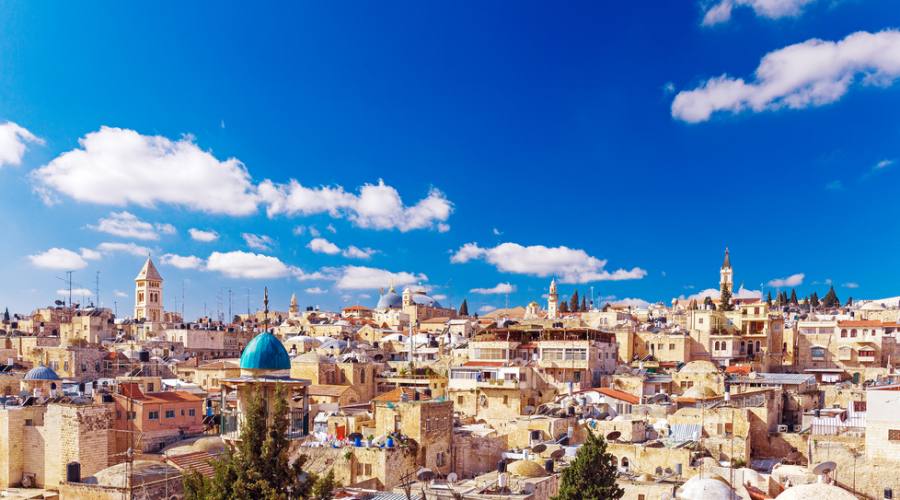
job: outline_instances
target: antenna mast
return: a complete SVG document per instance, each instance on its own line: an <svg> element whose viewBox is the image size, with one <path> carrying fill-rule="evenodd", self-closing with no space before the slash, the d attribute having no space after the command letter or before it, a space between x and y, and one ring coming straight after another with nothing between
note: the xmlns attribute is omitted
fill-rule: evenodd
<svg viewBox="0 0 900 500"><path fill-rule="evenodd" d="M101 304L100 301L100 270L96 271L95 284L95 307L99 309Z"/></svg>

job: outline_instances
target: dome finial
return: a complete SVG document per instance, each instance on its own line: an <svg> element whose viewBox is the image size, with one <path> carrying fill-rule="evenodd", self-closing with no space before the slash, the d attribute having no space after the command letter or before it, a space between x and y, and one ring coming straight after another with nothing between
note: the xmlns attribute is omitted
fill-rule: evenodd
<svg viewBox="0 0 900 500"><path fill-rule="evenodd" d="M264 331L268 331L268 326L269 322L268 317L268 292L267 287L264 287Z"/></svg>

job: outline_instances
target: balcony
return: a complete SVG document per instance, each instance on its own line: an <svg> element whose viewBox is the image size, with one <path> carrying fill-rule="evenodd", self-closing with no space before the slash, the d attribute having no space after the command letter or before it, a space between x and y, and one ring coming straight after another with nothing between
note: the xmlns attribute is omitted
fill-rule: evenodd
<svg viewBox="0 0 900 500"><path fill-rule="evenodd" d="M522 386L520 380L510 379L489 379L487 380L481 380L476 383L477 387L491 389L489 388L502 389L518 389Z"/></svg>
<svg viewBox="0 0 900 500"><path fill-rule="evenodd" d="M236 410L226 410L221 414L220 433L223 439L227 440L236 441L240 440L241 426L244 419L242 414ZM292 440L301 439L308 435L308 416L302 409L291 409L288 414L289 421L286 435L287 439Z"/></svg>

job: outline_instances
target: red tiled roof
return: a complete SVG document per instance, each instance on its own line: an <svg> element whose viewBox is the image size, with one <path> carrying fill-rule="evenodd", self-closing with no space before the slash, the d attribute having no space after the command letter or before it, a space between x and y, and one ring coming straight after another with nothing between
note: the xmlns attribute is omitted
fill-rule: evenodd
<svg viewBox="0 0 900 500"><path fill-rule="evenodd" d="M751 369L750 365L731 365L726 368L725 372L730 374L734 374L747 375L750 373Z"/></svg>
<svg viewBox="0 0 900 500"><path fill-rule="evenodd" d="M640 401L638 397L623 391L617 390L612 388L608 388L604 387L595 389L602 394L606 396L633 404L639 404Z"/></svg>
<svg viewBox="0 0 900 500"><path fill-rule="evenodd" d="M372 399L373 402L400 402L401 398L401 393L405 393L408 397L410 402L414 400L415 389L404 387L398 387L398 388L391 390ZM421 400L426 400L431 398L420 392L419 396Z"/></svg>
<svg viewBox="0 0 900 500"><path fill-rule="evenodd" d="M882 321L870 320L845 320L838 322L838 326L843 327L845 326L850 327L879 327L883 326Z"/></svg>
<svg viewBox="0 0 900 500"><path fill-rule="evenodd" d="M502 361L467 361L461 366L468 367L501 367L506 366L506 362Z"/></svg>

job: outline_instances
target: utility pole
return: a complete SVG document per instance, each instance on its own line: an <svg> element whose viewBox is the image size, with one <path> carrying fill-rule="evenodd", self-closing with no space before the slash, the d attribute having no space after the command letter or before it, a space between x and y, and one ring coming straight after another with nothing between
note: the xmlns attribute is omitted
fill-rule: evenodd
<svg viewBox="0 0 900 500"><path fill-rule="evenodd" d="M96 271L95 284L95 306L98 310L101 306L100 299L100 270Z"/></svg>
<svg viewBox="0 0 900 500"><path fill-rule="evenodd" d="M228 287L228 321L231 322L233 318L232 307L233 303L232 298L232 289Z"/></svg>
<svg viewBox="0 0 900 500"><path fill-rule="evenodd" d="M181 286L181 312L182 322L185 322L184 312L185 302L184 298L185 296L185 283L184 279L182 279Z"/></svg>

